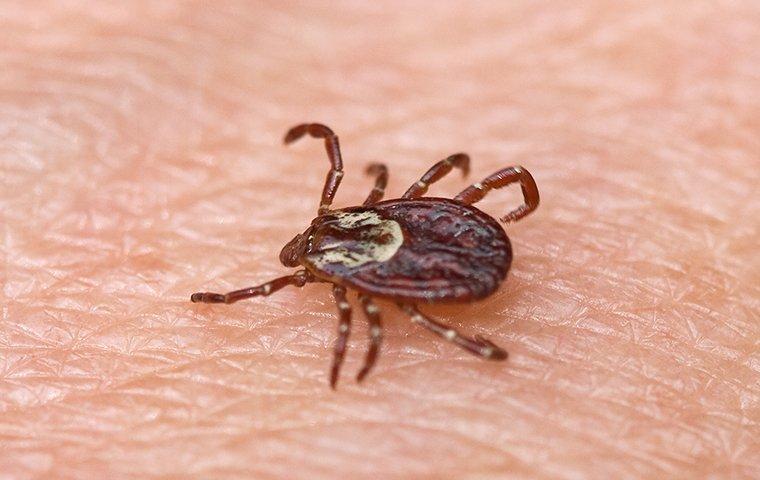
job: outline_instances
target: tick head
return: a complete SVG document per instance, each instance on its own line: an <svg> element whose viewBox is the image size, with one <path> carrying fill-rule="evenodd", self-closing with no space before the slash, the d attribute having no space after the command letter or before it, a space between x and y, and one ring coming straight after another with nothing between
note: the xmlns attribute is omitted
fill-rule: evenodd
<svg viewBox="0 0 760 480"><path fill-rule="evenodd" d="M282 264L287 267L296 267L300 265L302 257L308 252L311 241L313 227L309 227L304 233L298 234L284 246L280 253L279 257Z"/></svg>
<svg viewBox="0 0 760 480"><path fill-rule="evenodd" d="M282 249L279 257L282 264L287 267L296 267L302 265L302 261L304 257L311 252L316 237L322 238L326 228L337 221L335 216L331 214L321 215L312 220L311 225L302 233L298 234L285 245Z"/></svg>

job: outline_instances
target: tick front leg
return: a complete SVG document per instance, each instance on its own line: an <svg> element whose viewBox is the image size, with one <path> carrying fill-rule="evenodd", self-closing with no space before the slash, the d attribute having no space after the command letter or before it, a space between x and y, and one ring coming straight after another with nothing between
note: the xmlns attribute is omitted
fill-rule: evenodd
<svg viewBox="0 0 760 480"><path fill-rule="evenodd" d="M375 176L375 185L366 199L363 203L363 205L371 205L379 201L383 198L388 179L388 172L387 168L384 164L374 163L367 166L366 173L369 175Z"/></svg>
<svg viewBox="0 0 760 480"><path fill-rule="evenodd" d="M319 216L320 215L328 212L343 176L343 169L342 158L338 138L330 128L324 125L317 123L303 124L292 127L286 134L284 138L284 143L289 144L297 140L307 134L315 138L321 138L325 140L325 147L331 166L326 178L318 211Z"/></svg>
<svg viewBox="0 0 760 480"><path fill-rule="evenodd" d="M362 304L364 312L369 322L369 331L370 343L365 360L364 364L357 377L357 381L361 382L371 370L375 363L382 340L382 328L379 310L370 297L364 295L360 295L360 300Z"/></svg>
<svg viewBox="0 0 760 480"><path fill-rule="evenodd" d="M338 308L339 317L338 334L334 349L334 353L330 376L330 384L331 388L335 389L339 375L340 369L343 362L351 326L351 308L346 299L346 291L345 287L335 284L333 287L333 295Z"/></svg>
<svg viewBox="0 0 760 480"><path fill-rule="evenodd" d="M223 294L208 292L199 292L191 294L191 301L195 303L221 303L230 304L243 299L259 296L267 296L287 286L291 285L301 287L307 283L314 281L314 277L306 270L301 270L292 275L280 277L271 281L258 286L237 290Z"/></svg>
<svg viewBox="0 0 760 480"><path fill-rule="evenodd" d="M463 336L456 330L427 317L420 312L415 305L407 304L398 304L407 314L411 316L413 322L424 327L444 339L450 341L469 352L482 358L490 360L505 360L508 356L507 352L490 341L482 337L477 336L473 339Z"/></svg>
<svg viewBox="0 0 760 480"><path fill-rule="evenodd" d="M454 168L458 168L462 170L464 177L469 171L469 155L462 153L458 153L438 162L432 167L414 184L406 191L402 198L408 199L412 199L420 197L426 193L430 184L434 183L442 178L450 172Z"/></svg>
<svg viewBox="0 0 760 480"><path fill-rule="evenodd" d="M504 187L516 182L520 183L524 199L524 203L506 215L500 218L501 221L506 223L516 221L530 213L537 208L539 201L539 193L534 180L530 173L521 166L515 166L503 169L489 176L479 183L476 183L462 191L454 199L468 205L473 204L483 199L490 190Z"/></svg>

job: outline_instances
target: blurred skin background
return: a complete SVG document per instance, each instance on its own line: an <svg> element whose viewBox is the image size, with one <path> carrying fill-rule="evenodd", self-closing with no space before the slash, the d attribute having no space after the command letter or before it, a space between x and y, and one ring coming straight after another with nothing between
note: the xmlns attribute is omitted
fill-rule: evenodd
<svg viewBox="0 0 760 480"><path fill-rule="evenodd" d="M458 478L757 478L760 467L759 287L760 11L757 2L599 1L581 2L161 2L7 1L0 4L0 131L3 291L0 330L0 478L294 478ZM391 168L387 198L397 197L438 159L463 150L473 157L470 179L453 174L431 188L430 195L449 196L503 166L522 164L534 174L543 201L536 213L507 229L516 253L510 276L495 295L477 304L427 307L425 312L471 335L482 334L511 352L507 363L482 362L416 327L389 302L380 302L386 332L378 366L361 386L353 382L367 345L365 320L357 308L343 376L334 393L326 382L337 320L329 287L316 284L229 306L192 305L189 293L248 287L288 272L276 259L281 246L313 218L328 165L320 141L304 141L285 150L280 141L288 126L314 120L330 125L341 137L346 172L335 206L358 204L372 187L363 171L368 162L383 161ZM495 217L521 201L515 189L493 193L479 207Z"/></svg>

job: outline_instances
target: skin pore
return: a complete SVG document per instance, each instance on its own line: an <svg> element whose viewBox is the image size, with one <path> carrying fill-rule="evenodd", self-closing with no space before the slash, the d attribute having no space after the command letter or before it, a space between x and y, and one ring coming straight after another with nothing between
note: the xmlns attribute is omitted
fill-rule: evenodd
<svg viewBox="0 0 760 480"><path fill-rule="evenodd" d="M284 478L295 479L524 478L756 478L760 463L760 263L756 250L760 224L759 9L755 2L598 1L582 2L357 2L317 3L49 1L0 4L0 132L3 292L0 332L0 472L10 478ZM359 386L354 381L370 342L361 302L347 292L353 314L347 354L336 392L328 388L329 367L339 319L330 286L314 283L231 305L191 304L190 292L242 289L294 272L278 262L279 251L315 217L328 165L321 142L306 139L285 149L280 140L288 127L307 121L323 122L340 136L345 174L332 206L360 205L374 187L366 165L380 161L390 168L386 198L400 197L433 163L462 150L472 157L468 179L455 172L430 187L429 196L452 196L473 182L508 165L525 165L541 190L541 205L533 214L506 228L515 256L508 279L494 295L474 304L419 307L424 314L471 336L482 335L510 352L506 362L483 362L415 324L391 302L378 301L384 334L376 368ZM497 218L521 203L518 187L490 193L477 207Z"/></svg>

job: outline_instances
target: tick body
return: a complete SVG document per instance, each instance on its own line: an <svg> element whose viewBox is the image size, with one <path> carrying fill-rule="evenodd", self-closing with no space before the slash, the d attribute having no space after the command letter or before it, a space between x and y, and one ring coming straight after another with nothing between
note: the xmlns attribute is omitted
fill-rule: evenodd
<svg viewBox="0 0 760 480"><path fill-rule="evenodd" d="M474 354L489 360L504 360L508 356L504 350L482 337L469 338L425 315L417 309L419 304L469 302L487 297L495 291L506 276L512 260L512 251L508 237L497 221L472 205L492 190L519 182L525 202L500 219L504 222L513 222L532 212L538 206L539 194L533 178L524 168L517 166L505 168L468 187L452 199L423 197L430 185L457 167L465 174L469 171L469 157L459 152L435 164L398 199L381 201L387 181L387 168L380 164L371 164L366 171L375 177L375 185L362 206L339 209L331 209L332 200L343 176L342 160L337 136L326 126L319 124L301 124L289 130L284 143L289 143L307 134L324 140L331 167L326 180L317 216L303 233L297 235L281 250L280 259L286 267L303 267L291 275L281 277L261 285L224 294L201 292L191 295L191 302L232 303L245 298L268 295L288 285L301 286L310 282L331 283L339 317L338 332L329 383L334 389L344 356L350 330L351 308L346 299L347 289L356 291L370 327L369 346L364 365L357 377L360 382L373 367L380 347L382 331L379 311L372 298L392 299L419 325Z"/></svg>

